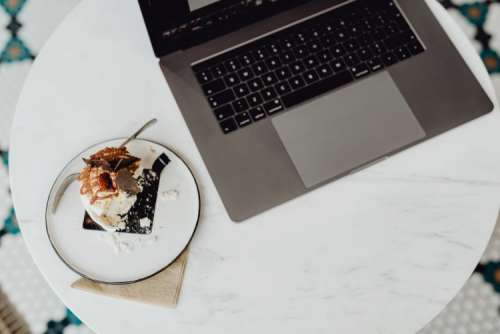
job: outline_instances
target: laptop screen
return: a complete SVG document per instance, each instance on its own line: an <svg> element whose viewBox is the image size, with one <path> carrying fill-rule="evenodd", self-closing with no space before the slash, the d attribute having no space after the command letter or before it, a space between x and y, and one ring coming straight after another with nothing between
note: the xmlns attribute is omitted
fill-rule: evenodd
<svg viewBox="0 0 500 334"><path fill-rule="evenodd" d="M306 2L315 0L139 0L142 12L155 53L159 57L173 52L191 47L228 33Z"/></svg>

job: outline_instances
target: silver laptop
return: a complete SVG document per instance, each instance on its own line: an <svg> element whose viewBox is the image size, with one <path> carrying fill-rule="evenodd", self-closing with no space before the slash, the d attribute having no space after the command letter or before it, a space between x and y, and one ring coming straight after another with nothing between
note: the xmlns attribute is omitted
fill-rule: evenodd
<svg viewBox="0 0 500 334"><path fill-rule="evenodd" d="M162 69L192 135L229 214L234 222L240 222L395 153L488 113L493 109L493 105L423 0L220 0L139 0L151 40Z"/></svg>

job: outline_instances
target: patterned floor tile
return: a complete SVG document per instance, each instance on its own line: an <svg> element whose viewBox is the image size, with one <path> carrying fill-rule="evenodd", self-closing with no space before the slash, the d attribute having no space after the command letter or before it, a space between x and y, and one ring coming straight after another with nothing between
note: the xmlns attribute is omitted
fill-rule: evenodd
<svg viewBox="0 0 500 334"><path fill-rule="evenodd" d="M0 288L6 292L10 300L24 317L33 333L61 334L66 333L91 333L71 312L66 309L47 284L33 262L20 235L16 222L9 191L7 168L8 157L7 152L9 133L17 99L30 68L35 54L34 50L39 51L50 34L60 21L79 0L0 0L0 93L2 97L0 101Z"/></svg>
<svg viewBox="0 0 500 334"><path fill-rule="evenodd" d="M50 289L35 266L20 236L11 202L8 183L7 154L9 131L17 99L33 59L40 50L50 34L64 16L81 0L0 0L0 93L2 97L0 101L0 287L7 292L9 298L24 317L33 333L62 334L75 334L92 333L70 311L66 309ZM419 334L469 334L476 333L487 334L500 333L500 227L499 225L477 271L466 284L460 293L438 317L422 330ZM472 40L493 76L493 80L500 99L500 62L499 58L500 44L500 0L442 0L442 2Z"/></svg>

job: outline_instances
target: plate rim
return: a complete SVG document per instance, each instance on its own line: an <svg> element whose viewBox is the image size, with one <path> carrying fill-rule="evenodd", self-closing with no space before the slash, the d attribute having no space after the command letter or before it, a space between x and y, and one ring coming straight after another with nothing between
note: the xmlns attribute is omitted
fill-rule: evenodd
<svg viewBox="0 0 500 334"><path fill-rule="evenodd" d="M92 278L82 273L69 264L58 251L51 237L48 225L48 217L50 200L56 183L70 163L85 152L93 147L99 146L108 142L116 141L126 139L124 136L116 138L105 140L89 146L81 151L68 161L57 175L51 186L46 202L45 215L45 231L46 233L52 248L58 257L65 265L65 266L76 274L95 283L119 286L124 285L132 284L144 281L159 274L179 259L189 247L198 228L201 214L201 201L200 188L197 180L191 168L176 150L174 150L168 146L153 140L138 138L134 139L134 141L140 141L152 143L160 146L166 149L175 155L185 165L191 176L195 184L198 201L198 211L195 225L190 237L186 244L176 257L166 265L154 273L138 279L129 281L105 281Z"/></svg>

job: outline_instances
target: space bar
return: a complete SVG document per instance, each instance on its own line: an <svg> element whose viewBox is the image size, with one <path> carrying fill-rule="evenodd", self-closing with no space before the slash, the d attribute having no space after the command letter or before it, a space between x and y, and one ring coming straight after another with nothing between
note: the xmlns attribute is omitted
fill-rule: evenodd
<svg viewBox="0 0 500 334"><path fill-rule="evenodd" d="M335 75L301 89L289 94L282 97L282 101L286 108L289 108L312 98L342 86L354 80L352 76L349 71L343 71Z"/></svg>

